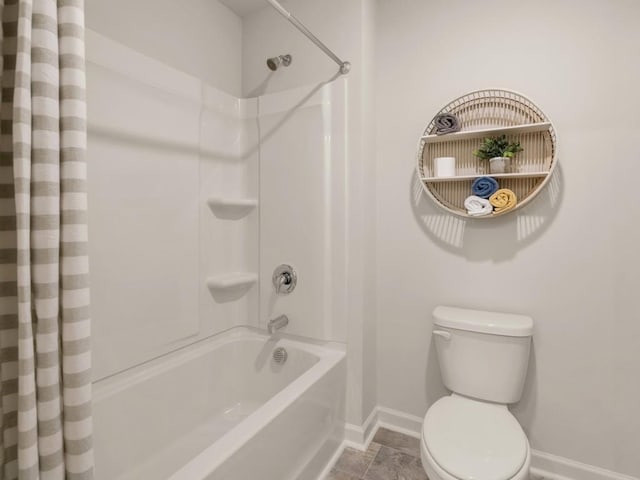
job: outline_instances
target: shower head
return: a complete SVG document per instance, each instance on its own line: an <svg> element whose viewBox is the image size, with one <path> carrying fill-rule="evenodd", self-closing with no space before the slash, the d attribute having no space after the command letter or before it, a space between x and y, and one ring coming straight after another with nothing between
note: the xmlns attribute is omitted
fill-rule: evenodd
<svg viewBox="0 0 640 480"><path fill-rule="evenodd" d="M275 71L282 65L286 67L290 65L292 61L292 56L288 54L286 55L282 55L275 57L269 58L266 63L270 70Z"/></svg>

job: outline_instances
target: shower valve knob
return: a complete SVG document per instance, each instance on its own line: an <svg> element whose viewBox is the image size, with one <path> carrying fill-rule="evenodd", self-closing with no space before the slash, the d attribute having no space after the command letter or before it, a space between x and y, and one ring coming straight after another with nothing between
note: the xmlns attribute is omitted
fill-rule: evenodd
<svg viewBox="0 0 640 480"><path fill-rule="evenodd" d="M286 295L290 293L295 289L297 282L297 275L294 269L289 265L284 264L277 267L273 273L272 280L275 290L278 295Z"/></svg>

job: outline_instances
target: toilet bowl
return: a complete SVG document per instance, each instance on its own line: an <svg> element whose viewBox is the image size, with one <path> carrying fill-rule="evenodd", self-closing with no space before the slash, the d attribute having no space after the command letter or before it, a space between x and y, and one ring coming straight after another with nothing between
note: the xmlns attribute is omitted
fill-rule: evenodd
<svg viewBox="0 0 640 480"><path fill-rule="evenodd" d="M440 399L430 407L424 419L421 440L421 455L423 466L430 480L529 480L530 449L527 437L516 419L508 409L508 404L515 403L521 398L528 362L533 325L532 319L527 316L437 306L433 313L435 327L433 334L444 385L453 393Z"/></svg>
<svg viewBox="0 0 640 480"><path fill-rule="evenodd" d="M504 405L481 402L453 394L439 400L429 409L423 424L421 440L421 457L423 466L430 480L529 480L530 452L529 443L522 429L517 421Z"/></svg>

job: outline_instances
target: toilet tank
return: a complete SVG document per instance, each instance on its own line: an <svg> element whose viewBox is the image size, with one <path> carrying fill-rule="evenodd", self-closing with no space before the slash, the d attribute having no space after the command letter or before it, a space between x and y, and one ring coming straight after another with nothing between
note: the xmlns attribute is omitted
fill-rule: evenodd
<svg viewBox="0 0 640 480"><path fill-rule="evenodd" d="M433 311L434 321L433 334L442 376L445 386L453 392L478 399L505 404L517 402L521 397L527 370L533 326L533 319L527 316L439 306Z"/></svg>

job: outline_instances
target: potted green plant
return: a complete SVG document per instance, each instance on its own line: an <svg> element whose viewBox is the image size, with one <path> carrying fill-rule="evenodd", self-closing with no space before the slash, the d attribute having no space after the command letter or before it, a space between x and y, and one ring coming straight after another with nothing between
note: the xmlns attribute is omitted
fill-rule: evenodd
<svg viewBox="0 0 640 480"><path fill-rule="evenodd" d="M512 167L511 162L514 156L519 152L523 150L519 142L509 142L505 135L496 137L485 138L479 148L473 152L474 156L480 159L489 161L489 173L508 173L512 171Z"/></svg>

